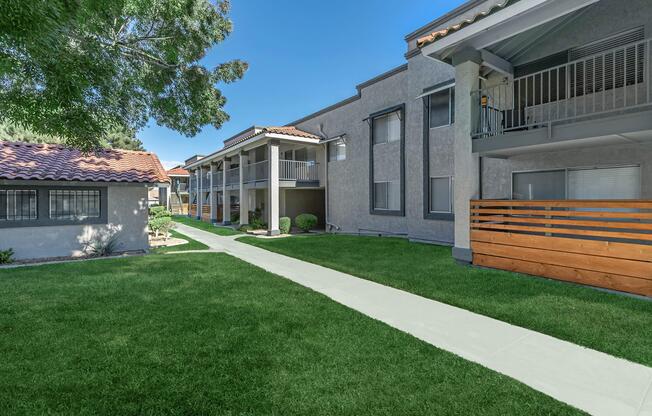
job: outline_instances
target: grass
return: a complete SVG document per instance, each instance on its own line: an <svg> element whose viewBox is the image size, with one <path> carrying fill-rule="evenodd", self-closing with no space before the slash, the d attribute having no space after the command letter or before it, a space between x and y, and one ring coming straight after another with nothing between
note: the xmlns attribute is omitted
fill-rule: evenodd
<svg viewBox="0 0 652 416"><path fill-rule="evenodd" d="M229 227L217 226L193 218L189 218L185 216L174 216L173 219L176 222L199 229L216 234L222 236L229 236L243 234Z"/></svg>
<svg viewBox="0 0 652 416"><path fill-rule="evenodd" d="M170 233L171 237L183 239L187 241L187 243L179 245L167 247L161 247L152 249L150 253L157 254L162 254L172 252L185 251L208 250L209 248L208 246L176 231L172 230Z"/></svg>
<svg viewBox="0 0 652 416"><path fill-rule="evenodd" d="M456 306L630 360L652 367L652 302L620 295L607 293L576 285L500 271L459 265L451 258L451 249L447 247L413 243L403 239L333 235L299 236L286 239L264 240L246 237L237 240L259 247L321 265Z"/></svg>
<svg viewBox="0 0 652 416"><path fill-rule="evenodd" d="M0 270L0 414L153 415L417 415L434 414L461 415L484 414L567 415L579 412L518 382L436 348L349 309L307 289L224 254L202 253L179 256L155 256Z"/></svg>

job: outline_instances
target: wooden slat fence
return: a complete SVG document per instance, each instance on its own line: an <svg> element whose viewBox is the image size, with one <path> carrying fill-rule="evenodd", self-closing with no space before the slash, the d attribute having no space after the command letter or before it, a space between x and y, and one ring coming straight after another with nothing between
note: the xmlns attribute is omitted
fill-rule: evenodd
<svg viewBox="0 0 652 416"><path fill-rule="evenodd" d="M607 200L521 201L489 200L473 200L471 204L471 244L474 265L489 267L573 282L648 296L652 296L652 200L629 200L623 201Z"/></svg>

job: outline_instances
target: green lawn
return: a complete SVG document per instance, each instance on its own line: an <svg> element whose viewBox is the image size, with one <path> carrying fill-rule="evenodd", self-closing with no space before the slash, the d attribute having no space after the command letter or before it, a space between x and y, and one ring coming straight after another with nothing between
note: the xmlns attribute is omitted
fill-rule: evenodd
<svg viewBox="0 0 652 416"><path fill-rule="evenodd" d="M79 415L427 415L541 415L578 414L575 410L502 375L438 349L340 305L312 291L223 254L208 253L179 256L151 256L0 270L0 415L74 414Z"/></svg>
<svg viewBox="0 0 652 416"><path fill-rule="evenodd" d="M173 219L176 222L189 226L213 233L222 236L229 236L243 234L229 227L217 226L193 218L189 218L185 216L174 216Z"/></svg>
<svg viewBox="0 0 652 416"><path fill-rule="evenodd" d="M266 240L244 237L238 240L279 253L305 260L479 313L647 365L652 367L652 302L615 294L611 294L571 284L500 271L457 265L451 257L451 249L446 247L412 243L402 239L335 235L299 236L284 239Z"/></svg>
<svg viewBox="0 0 652 416"><path fill-rule="evenodd" d="M173 237L183 239L189 242L188 243L175 246L165 247L161 247L150 250L154 254L162 254L172 252L184 251L205 250L210 248L206 245L176 231L172 230L169 234Z"/></svg>

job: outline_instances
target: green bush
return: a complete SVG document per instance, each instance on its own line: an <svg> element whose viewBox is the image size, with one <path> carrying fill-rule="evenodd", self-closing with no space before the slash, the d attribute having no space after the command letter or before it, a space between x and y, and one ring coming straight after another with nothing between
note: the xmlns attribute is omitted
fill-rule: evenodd
<svg viewBox="0 0 652 416"><path fill-rule="evenodd" d="M149 228L155 235L157 238L161 232L164 236L164 239L167 240L169 236L169 231L174 228L174 223L170 217L162 216L164 217L155 217L149 220L148 224Z"/></svg>
<svg viewBox="0 0 652 416"><path fill-rule="evenodd" d="M317 222L317 217L312 214L299 214L295 219L295 223L298 228L305 232L309 232L311 230L316 226Z"/></svg>
<svg viewBox="0 0 652 416"><path fill-rule="evenodd" d="M239 223L240 217L240 216L239 212L232 212L231 215L230 222L234 224L237 223Z"/></svg>
<svg viewBox="0 0 652 416"><path fill-rule="evenodd" d="M14 253L13 249L10 248L6 250L0 250L0 264L10 264L14 262L13 257Z"/></svg>
<svg viewBox="0 0 652 416"><path fill-rule="evenodd" d="M287 234L290 232L291 226L291 219L288 217L281 217L279 221L279 228L281 233L283 234Z"/></svg>
<svg viewBox="0 0 652 416"><path fill-rule="evenodd" d="M149 214L151 218L172 217L172 213L165 208L167 207L161 206L151 206L149 210Z"/></svg>

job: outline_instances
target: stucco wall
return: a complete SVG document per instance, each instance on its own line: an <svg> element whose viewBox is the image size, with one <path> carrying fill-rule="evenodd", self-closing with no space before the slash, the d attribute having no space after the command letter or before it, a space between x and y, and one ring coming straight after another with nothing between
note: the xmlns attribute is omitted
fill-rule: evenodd
<svg viewBox="0 0 652 416"><path fill-rule="evenodd" d="M341 227L342 232L356 233L361 232L396 234L405 235L411 238L436 242L452 243L454 234L452 221L424 219L423 124L423 101L417 98L425 89L453 78L454 72L452 67L419 55L410 59L406 70L379 81L362 89L360 99L298 123L298 128L317 133L322 129L329 138L346 133L347 144L345 161L328 162L328 206L330 223ZM405 103L405 216L374 215L370 213L370 151L369 124L366 120L370 114ZM453 157L452 152L453 128L449 126L430 130L429 155L431 174L435 176L453 176ZM380 145L374 150L375 180L400 180L399 142Z"/></svg>
<svg viewBox="0 0 652 416"><path fill-rule="evenodd" d="M83 243L92 238L95 233L104 233L114 229L117 233L119 251L144 250L148 248L147 224L147 205L148 189L144 186L111 186L107 188L108 196L108 224L7 228L0 229L0 249L14 248L16 259L23 259L66 256L78 256L82 254Z"/></svg>

